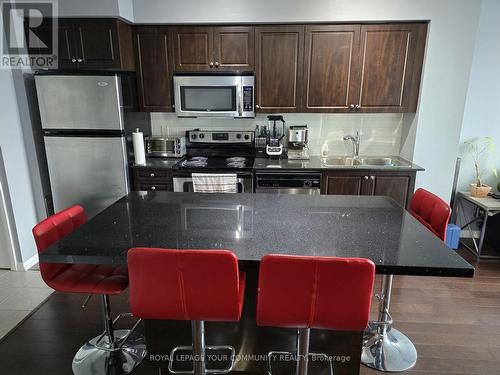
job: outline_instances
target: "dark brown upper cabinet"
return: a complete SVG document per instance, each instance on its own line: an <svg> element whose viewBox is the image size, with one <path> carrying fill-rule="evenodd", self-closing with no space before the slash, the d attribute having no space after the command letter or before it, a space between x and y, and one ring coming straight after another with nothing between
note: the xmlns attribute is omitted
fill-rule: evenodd
<svg viewBox="0 0 500 375"><path fill-rule="evenodd" d="M302 112L302 104L303 65L304 57L304 26L264 26L255 28L256 42L255 64L256 84L256 111L267 112Z"/></svg>
<svg viewBox="0 0 500 375"><path fill-rule="evenodd" d="M361 112L416 112L424 54L427 24L402 24L377 24L361 26L361 41L360 46L361 65L360 69L361 79L360 91L358 99L354 104L358 106L356 109Z"/></svg>
<svg viewBox="0 0 500 375"><path fill-rule="evenodd" d="M212 27L195 27L188 26L184 27L175 27L173 30L174 43L173 44L174 48L175 70L180 71L208 71L214 69L213 54L213 36Z"/></svg>
<svg viewBox="0 0 500 375"><path fill-rule="evenodd" d="M171 82L173 62L169 53L171 42L169 27L136 27L134 30L134 38L136 51L137 83L139 103L141 111L172 111L172 84Z"/></svg>
<svg viewBox="0 0 500 375"><path fill-rule="evenodd" d="M359 83L360 79L359 68L359 46L361 29L360 25L313 25L306 26L305 49L305 71L304 75L305 83L304 107L307 112L347 112L352 111L351 105L356 101L359 94Z"/></svg>
<svg viewBox="0 0 500 375"><path fill-rule="evenodd" d="M74 68L77 61L77 56L78 52L77 45L75 38L73 19L68 19L60 18L57 23L58 51L57 55L58 59L58 69ZM52 20L46 20L48 21L37 28L37 35L43 39L41 40L47 40L51 38L46 36L52 35ZM36 55L40 54L41 52L37 47L29 47L28 50L29 54ZM29 35L27 20L25 23L26 35Z"/></svg>
<svg viewBox="0 0 500 375"><path fill-rule="evenodd" d="M254 28L246 26L229 26L225 27L217 27L213 28L214 32L214 63L216 68L226 71L231 70L252 71L254 68Z"/></svg>
<svg viewBox="0 0 500 375"><path fill-rule="evenodd" d="M254 48L254 28L245 26L197 27L186 26L173 28L175 71L214 71L253 70Z"/></svg>
<svg viewBox="0 0 500 375"><path fill-rule="evenodd" d="M134 64L131 26L122 21L115 19L95 19L59 18L57 27L58 39L58 59L59 69L78 70L135 70ZM51 32L51 28L47 27L43 32ZM31 54L37 51L30 51Z"/></svg>
<svg viewBox="0 0 500 375"><path fill-rule="evenodd" d="M79 67L83 69L110 69L133 70L134 66L132 36L132 30L130 26L120 20L112 19L87 19L82 22L76 20L75 25L76 36L79 60Z"/></svg>

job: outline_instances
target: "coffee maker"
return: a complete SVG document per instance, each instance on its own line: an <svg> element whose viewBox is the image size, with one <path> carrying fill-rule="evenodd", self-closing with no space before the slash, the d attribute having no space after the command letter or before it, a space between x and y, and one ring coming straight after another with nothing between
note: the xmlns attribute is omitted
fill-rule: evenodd
<svg viewBox="0 0 500 375"><path fill-rule="evenodd" d="M288 132L288 159L303 160L309 160L308 137L308 130L307 125L298 125L296 126L290 126Z"/></svg>

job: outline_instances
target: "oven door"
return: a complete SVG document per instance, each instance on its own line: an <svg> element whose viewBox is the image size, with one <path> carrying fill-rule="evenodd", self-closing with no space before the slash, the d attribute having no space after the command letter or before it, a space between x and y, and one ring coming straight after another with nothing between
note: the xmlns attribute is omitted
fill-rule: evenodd
<svg viewBox="0 0 500 375"><path fill-rule="evenodd" d="M192 178L190 177L173 177L173 184L174 192L194 192ZM237 177L237 193L253 193L253 178L249 177Z"/></svg>
<svg viewBox="0 0 500 375"><path fill-rule="evenodd" d="M253 76L225 75L210 75L190 76L180 75L174 77L174 90L175 110L178 117L254 117L253 100Z"/></svg>

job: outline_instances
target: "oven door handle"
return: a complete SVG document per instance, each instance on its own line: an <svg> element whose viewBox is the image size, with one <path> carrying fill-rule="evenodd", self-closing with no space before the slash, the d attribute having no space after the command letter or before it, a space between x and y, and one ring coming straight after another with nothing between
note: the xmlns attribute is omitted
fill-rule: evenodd
<svg viewBox="0 0 500 375"><path fill-rule="evenodd" d="M186 188L186 184L192 184L192 178L188 177L182 178L184 177L175 177L173 178L174 190L176 192L187 192ZM241 193L245 193L246 192L245 187L244 178L237 178L236 183L237 185L241 187Z"/></svg>
<svg viewBox="0 0 500 375"><path fill-rule="evenodd" d="M237 178L236 184L241 186L241 193L245 193L245 189L244 180L243 178ZM238 189L237 190L238 192Z"/></svg>

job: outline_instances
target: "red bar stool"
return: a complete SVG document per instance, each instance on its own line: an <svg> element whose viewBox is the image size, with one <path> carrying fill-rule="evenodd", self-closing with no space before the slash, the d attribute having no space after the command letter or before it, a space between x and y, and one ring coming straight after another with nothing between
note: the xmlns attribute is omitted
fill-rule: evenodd
<svg viewBox="0 0 500 375"><path fill-rule="evenodd" d="M362 363L369 367L382 371L391 372L400 372L405 371L413 367L417 360L417 352L415 347L408 337L396 329L392 327L393 322L389 311L392 293L393 275L384 275L382 279L382 291L377 296L380 301L378 321L371 322L365 335L362 356ZM451 213L451 207L440 198L427 190L419 188L415 192L410 203L409 212L442 241L446 241L446 231Z"/></svg>
<svg viewBox="0 0 500 375"><path fill-rule="evenodd" d="M296 375L306 375L308 368L309 346L310 328L333 330L365 331L369 318L375 270L374 263L367 259L353 258L319 257L276 255L267 255L262 258L260 266L257 311L257 324L261 326L271 326L298 329ZM287 352L269 352L268 357L268 372L272 375L271 356ZM325 354L313 354L317 356L329 357ZM334 372L330 360L330 373Z"/></svg>
<svg viewBox="0 0 500 375"><path fill-rule="evenodd" d="M451 208L445 201L425 189L419 188L415 192L410 203L409 212L418 220L444 242L446 239L447 226L451 215Z"/></svg>
<svg viewBox="0 0 500 375"><path fill-rule="evenodd" d="M238 271L238 262L235 254L227 250L184 250L149 248L133 248L128 251L128 265L130 281L130 300L131 310L136 317L147 319L190 320L192 331L192 346L180 346L173 349L170 354L169 371L173 373L186 373L199 375L208 374L225 374L231 371L234 364L235 349L230 346L205 346L204 321L236 321L240 320L243 303L245 282L245 274ZM206 369L205 350L229 350L231 354L231 362L228 369ZM180 350L193 350L193 371L184 371L174 370L175 353Z"/></svg>
<svg viewBox="0 0 500 375"><path fill-rule="evenodd" d="M40 262L40 268L41 276L47 285L58 292L97 294L101 296L102 314L104 325L104 332L83 345L74 357L72 368L75 375L102 374L126 374L132 371L142 360L146 354L145 337L132 334L140 321L138 321L131 330L114 330L113 325L120 317L127 314L121 314L113 321L110 309L109 296L119 294L128 287L128 277L126 267L115 267L104 265L47 263ZM75 205L47 218L35 226L32 231L39 253L43 253L46 249L84 224L87 220L84 210L81 206Z"/></svg>

